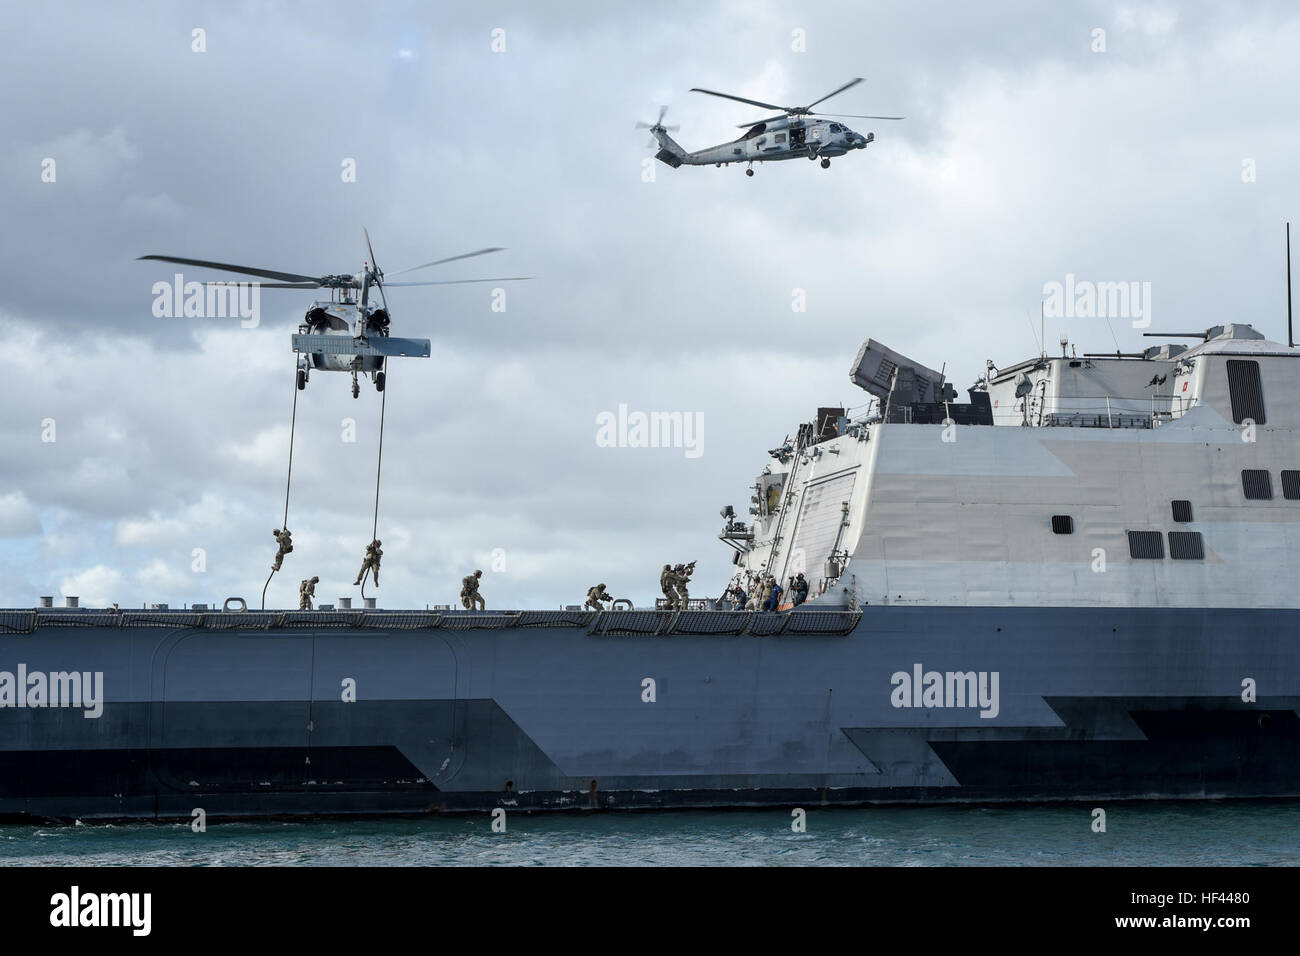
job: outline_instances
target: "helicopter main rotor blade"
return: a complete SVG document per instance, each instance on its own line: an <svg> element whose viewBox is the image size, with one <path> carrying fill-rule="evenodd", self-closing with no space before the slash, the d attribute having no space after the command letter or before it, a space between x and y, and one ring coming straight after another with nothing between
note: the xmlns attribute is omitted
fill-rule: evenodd
<svg viewBox="0 0 1300 956"><path fill-rule="evenodd" d="M761 124L767 123L786 118L786 114L775 116L773 116L747 123L737 124L737 128L749 128Z"/></svg>
<svg viewBox="0 0 1300 956"><path fill-rule="evenodd" d="M500 278L490 278L432 281L399 281L386 284L396 287L434 286L440 285L457 284L530 280L533 277L502 277Z"/></svg>
<svg viewBox="0 0 1300 956"><path fill-rule="evenodd" d="M840 118L860 118L882 120L902 120L906 117L896 116L882 116L854 114L829 114L817 112L812 115Z"/></svg>
<svg viewBox="0 0 1300 956"><path fill-rule="evenodd" d="M734 100L766 109L771 109L784 110L788 111L786 107L745 98L729 94L721 93L700 88L692 88L691 92L699 92L718 97Z"/></svg>
<svg viewBox="0 0 1300 956"><path fill-rule="evenodd" d="M367 228L363 226L363 232L366 241L367 247L370 257L370 264L373 271L382 276L382 271L379 267L375 258Z"/></svg>
<svg viewBox="0 0 1300 956"><path fill-rule="evenodd" d="M260 282L256 283L249 283L257 286L262 289L274 288L281 289L316 289L321 288L321 284L317 282L305 283L275 283ZM221 287L236 286L246 284L241 282L226 280L206 281L202 285Z"/></svg>
<svg viewBox="0 0 1300 956"><path fill-rule="evenodd" d="M367 228L363 226L363 232L365 236L367 247L370 257L370 267L376 276L375 283L379 290L385 312L388 308L382 282L383 271L379 268L373 252L373 250Z"/></svg>
<svg viewBox="0 0 1300 956"><path fill-rule="evenodd" d="M810 111L812 107L862 82L863 78L859 77L853 79L830 93L804 107L804 111Z"/></svg>
<svg viewBox="0 0 1300 956"><path fill-rule="evenodd" d="M504 247L491 247L422 264L395 272L393 275L399 275L441 264L491 253L499 251L504 251Z"/></svg>
<svg viewBox="0 0 1300 956"><path fill-rule="evenodd" d="M154 255L139 256L137 260L148 260L168 262L178 264L211 268L231 272L294 283L312 283L314 288L321 285L320 278L306 275L268 270L203 260Z"/></svg>

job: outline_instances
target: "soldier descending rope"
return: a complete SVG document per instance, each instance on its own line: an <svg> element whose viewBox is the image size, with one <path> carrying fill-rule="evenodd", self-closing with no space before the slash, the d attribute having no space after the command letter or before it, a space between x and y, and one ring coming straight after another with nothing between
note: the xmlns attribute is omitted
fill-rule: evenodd
<svg viewBox="0 0 1300 956"><path fill-rule="evenodd" d="M584 608L591 608L597 611L602 611L605 609L602 602L613 600L612 596L606 591L606 585L602 583L588 589L587 598Z"/></svg>
<svg viewBox="0 0 1300 956"><path fill-rule="evenodd" d="M378 574L382 557L381 542L377 537L366 547L364 560L354 585L362 585L368 573L373 573L374 584L378 588Z"/></svg>
<svg viewBox="0 0 1300 956"><path fill-rule="evenodd" d="M463 580L460 595L463 607L468 610L485 610L485 601L478 591L479 581L482 575L482 570L475 570L472 575L467 575Z"/></svg>
<svg viewBox="0 0 1300 956"><path fill-rule="evenodd" d="M273 529L273 535L277 541L278 548L274 562L272 566L272 571L275 572L281 569L284 557L293 550L291 534L286 527L282 529Z"/></svg>
<svg viewBox="0 0 1300 956"><path fill-rule="evenodd" d="M300 603L299 610L313 610L314 588L320 579L318 575L311 578L302 580L300 584Z"/></svg>

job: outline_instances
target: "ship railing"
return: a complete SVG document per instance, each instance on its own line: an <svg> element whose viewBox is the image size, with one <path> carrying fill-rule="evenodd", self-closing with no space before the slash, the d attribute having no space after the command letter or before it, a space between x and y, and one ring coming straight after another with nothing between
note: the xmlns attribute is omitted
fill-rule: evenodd
<svg viewBox="0 0 1300 956"><path fill-rule="evenodd" d="M705 610L665 611L602 611L588 633L598 636L679 636L702 635L758 636L801 635L843 636L852 633L861 619L862 611L853 609L805 609L782 612Z"/></svg>
<svg viewBox="0 0 1300 956"><path fill-rule="evenodd" d="M1064 399L1029 397L1028 423L1035 426L1119 429L1152 429L1183 415L1198 402L1195 397L1151 392L1140 396L1105 395L1091 396L1070 396ZM1018 401L993 411L995 424L1005 425L1022 424L1027 420L1025 412Z"/></svg>
<svg viewBox="0 0 1300 956"><path fill-rule="evenodd" d="M703 609L661 610L554 611L538 610L490 612L393 611L385 610L253 611L236 612L193 610L119 611L83 610L76 612L29 610L0 610L0 634L31 634L43 628L155 627L169 629L248 630L477 630L563 628L586 630L591 636L788 635L848 635L858 626L863 610L802 608L785 612L734 611Z"/></svg>

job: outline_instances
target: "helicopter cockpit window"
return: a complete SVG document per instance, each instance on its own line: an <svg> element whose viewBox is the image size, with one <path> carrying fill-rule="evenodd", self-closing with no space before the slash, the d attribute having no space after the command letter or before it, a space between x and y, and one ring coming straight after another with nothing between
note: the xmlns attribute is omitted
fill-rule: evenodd
<svg viewBox="0 0 1300 956"><path fill-rule="evenodd" d="M837 133L842 132L842 127L838 124L832 123L830 126L831 131Z"/></svg>

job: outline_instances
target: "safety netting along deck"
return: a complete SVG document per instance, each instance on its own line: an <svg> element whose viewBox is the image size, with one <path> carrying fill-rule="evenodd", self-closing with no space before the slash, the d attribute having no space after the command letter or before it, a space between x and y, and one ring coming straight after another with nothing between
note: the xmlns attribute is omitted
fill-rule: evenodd
<svg viewBox="0 0 1300 956"><path fill-rule="evenodd" d="M585 630L593 636L822 635L847 635L853 631L862 616L862 610L802 609L780 613L747 611L657 610L463 612L459 611L345 610L294 611L144 610L37 609L33 610L0 610L0 634L30 634L41 628L156 628L227 630L417 630L440 629L457 631L564 628Z"/></svg>

